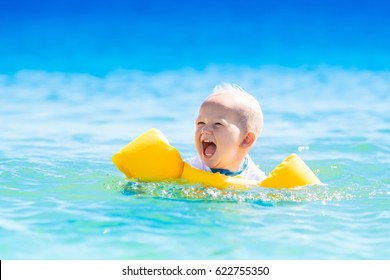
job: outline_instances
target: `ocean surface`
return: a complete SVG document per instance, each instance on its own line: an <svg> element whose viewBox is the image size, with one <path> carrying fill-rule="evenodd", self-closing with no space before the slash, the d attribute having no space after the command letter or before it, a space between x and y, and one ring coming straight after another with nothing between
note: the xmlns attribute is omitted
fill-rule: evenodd
<svg viewBox="0 0 390 280"><path fill-rule="evenodd" d="M263 66L259 67L210 65L202 70L186 67L168 71L119 70L97 75L65 71L21 70L0 74L0 259L284 259L390 259L390 70L366 70L330 66L300 67ZM131 185L111 162L112 155L137 136L152 127L161 130L186 159L196 154L193 141L194 123L200 103L218 82L237 83L258 98L263 109L265 122L262 136L251 151L252 158L267 174L290 153L298 153L326 185L287 190L256 188L244 192L224 191L192 185L183 186L159 182Z"/></svg>
<svg viewBox="0 0 390 280"><path fill-rule="evenodd" d="M198 1L160 0L19 0L7 1L0 1L0 73L15 73L24 69L43 70L51 72L83 73L104 76L116 69L133 69L151 72L179 69L189 67L202 71L211 64L259 67L265 65L281 65L287 67L299 67L303 65L334 65L353 69L390 70L390 18L388 14L390 4L389 0L360 0L358 5L355 0L280 0L276 1L262 0L250 1L228 0Z"/></svg>

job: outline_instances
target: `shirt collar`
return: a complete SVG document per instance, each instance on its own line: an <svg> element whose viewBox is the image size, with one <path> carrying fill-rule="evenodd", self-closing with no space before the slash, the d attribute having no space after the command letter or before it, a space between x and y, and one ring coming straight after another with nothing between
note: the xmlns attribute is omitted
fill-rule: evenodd
<svg viewBox="0 0 390 280"><path fill-rule="evenodd" d="M236 171L233 172L227 169L211 168L209 169L214 173L220 173L227 176L233 176L240 175L246 168L248 164L248 159L247 155L244 159L244 162L242 168L240 170Z"/></svg>

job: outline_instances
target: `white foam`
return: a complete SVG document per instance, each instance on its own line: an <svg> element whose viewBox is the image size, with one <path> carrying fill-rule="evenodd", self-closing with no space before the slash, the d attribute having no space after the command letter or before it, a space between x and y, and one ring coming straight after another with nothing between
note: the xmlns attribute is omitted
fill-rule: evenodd
<svg viewBox="0 0 390 280"><path fill-rule="evenodd" d="M85 146L79 148L81 138L97 144L133 138L150 127L156 127L162 130L173 143L192 143L193 125L200 103L212 90L215 85L222 82L229 82L238 84L258 98L263 108L265 119L263 137L270 139L290 138L290 144L296 142L297 146L305 146L314 135L320 137L363 136L386 141L386 135L380 132L386 130L386 121L390 100L390 71L375 71L355 70L326 66L320 66L313 68L289 68L274 66L266 66L259 68L209 66L204 72L188 69L155 73L146 73L138 71L115 71L103 77L73 73L55 73L23 70L13 75L0 75L0 129L3 139L17 143L26 143L30 139L52 139L54 143L61 142L61 147L89 149Z"/></svg>

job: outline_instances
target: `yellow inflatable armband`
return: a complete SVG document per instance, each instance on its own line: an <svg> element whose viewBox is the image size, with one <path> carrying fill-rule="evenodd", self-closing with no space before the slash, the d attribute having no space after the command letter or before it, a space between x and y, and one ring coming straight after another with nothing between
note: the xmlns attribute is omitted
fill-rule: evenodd
<svg viewBox="0 0 390 280"><path fill-rule="evenodd" d="M180 178L183 168L183 161L177 149L169 145L168 141L164 135L159 131L155 129L151 129L135 139L120 150L120 152L114 155L112 160L119 170L125 174L129 178L136 178L147 181L152 181L176 178Z"/></svg>
<svg viewBox="0 0 390 280"><path fill-rule="evenodd" d="M165 136L159 131L155 129L151 129L135 139L114 155L112 159L117 168L129 178L136 178L143 181L179 180L188 183L195 183L220 189L231 188L242 190L246 189L252 186L257 186L275 188L289 188L314 184L322 184L316 176L304 162L295 154L290 155L280 164L275 168L265 180L261 182L226 176L219 173L213 173L200 170L192 167L183 161L177 149L170 145Z"/></svg>

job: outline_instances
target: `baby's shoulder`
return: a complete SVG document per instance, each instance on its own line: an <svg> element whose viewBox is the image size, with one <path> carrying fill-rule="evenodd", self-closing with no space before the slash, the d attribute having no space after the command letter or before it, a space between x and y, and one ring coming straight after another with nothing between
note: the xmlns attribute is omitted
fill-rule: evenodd
<svg viewBox="0 0 390 280"><path fill-rule="evenodd" d="M242 177L246 179L256 180L258 181L262 181L267 177L265 173L255 164L249 155L247 156L248 160L248 163L247 168L246 168Z"/></svg>

